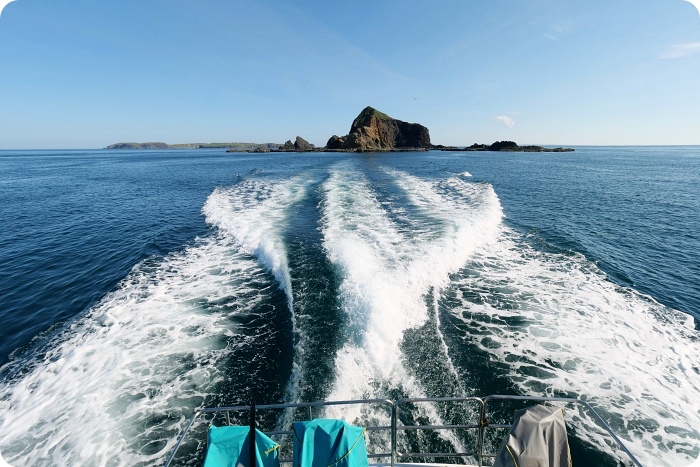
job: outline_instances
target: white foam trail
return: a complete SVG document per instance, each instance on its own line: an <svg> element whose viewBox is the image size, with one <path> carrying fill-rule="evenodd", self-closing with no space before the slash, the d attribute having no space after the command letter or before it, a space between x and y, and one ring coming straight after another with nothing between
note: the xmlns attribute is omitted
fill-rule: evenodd
<svg viewBox="0 0 700 467"><path fill-rule="evenodd" d="M391 426L391 414L385 410L379 410L375 407L359 405L326 407L323 416L327 418L339 418L359 426ZM336 385L334 392L328 400L352 400L357 399L379 397L378 386L381 382L377 380L368 382L359 378L357 374L346 373L341 384ZM339 352L336 362L336 368L345 371L362 371L371 367L372 363L366 356L358 354L358 349L351 346L346 346ZM387 381L394 385L400 386L409 398L419 398L426 397L420 385L412 375L408 374L402 365L397 365ZM431 420L436 426L445 424L434 404L415 404L416 412L415 417L421 417ZM369 448L372 452L390 452L390 437L385 434L378 433L371 436ZM440 430L436 433L455 447L457 452L466 452L461 440L451 431ZM403 437L398 437L399 451L406 452L410 449L403 445L404 441Z"/></svg>
<svg viewBox="0 0 700 467"><path fill-rule="evenodd" d="M257 257L276 278L286 293L295 337L295 354L292 371L286 392L286 400L290 402L299 402L300 387L302 375L300 357L306 336L304 330L299 328L294 312L292 287L287 255L283 237L284 229L287 224L290 207L304 199L312 182L310 178L295 177L291 179L280 181L247 180L229 188L217 188L208 199L203 208L207 221L235 240L245 252ZM279 426L284 427L289 425L289 417L293 413L289 410Z"/></svg>
<svg viewBox="0 0 700 467"><path fill-rule="evenodd" d="M438 293L437 289L433 295L433 301L432 303L435 320L435 332L438 337L439 335L440 342L440 346L444 355L445 355L447 359L446 363L450 372L456 381L460 381L460 376L450 356L450 352L441 330L441 325L440 314L438 308ZM463 390L461 394L451 394L451 396L468 396Z"/></svg>
<svg viewBox="0 0 700 467"><path fill-rule="evenodd" d="M447 366L459 381L449 350L440 329L440 319L437 310L437 303L441 288L447 285L449 275L462 267L478 247L489 243L498 236L503 213L497 196L490 185L467 183L457 177L434 181L425 181L404 172L386 169L387 173L394 176L398 186L402 188L410 200L425 216L438 218L443 226L442 240L438 241L431 241L426 248L422 258L416 262L429 261L428 265L421 265L416 269L430 273L437 273L433 298L433 308L435 315L435 330L447 360ZM435 260L438 264L431 264Z"/></svg>
<svg viewBox="0 0 700 467"><path fill-rule="evenodd" d="M461 174L461 175L465 177L472 177L472 174L466 171Z"/></svg>
<svg viewBox="0 0 700 467"><path fill-rule="evenodd" d="M4 386L0 406L0 448L16 466L61 465L127 465L158 463L171 450L187 416L209 396L218 396L223 369L217 364L233 352L243 338L229 318L231 314L251 312L270 293L258 288L268 278L258 261L273 274L286 293L291 311L291 287L281 229L289 206L304 196L304 182L294 180L270 183L249 180L229 189L217 189L209 197L203 209L208 223L218 228L218 236L198 242L183 252L166 257L160 264L149 266L147 262L136 267L114 292L109 294L84 317L74 323L59 337L43 361L18 379ZM161 422L150 422L151 417L162 418Z"/></svg>
<svg viewBox="0 0 700 467"><path fill-rule="evenodd" d="M699 337L691 317L663 306L648 297L609 282L601 271L581 255L569 256L537 252L507 230L497 243L489 244L475 255L473 266L454 286L480 296L454 310L455 315L481 330L469 340L502 362L509 362L512 379L524 394L540 395L563 391L587 397L601 412L645 465L683 465L690 461L700 441L700 360L698 354ZM590 420L579 413L574 419L586 428L579 431L582 435L600 433ZM599 448L608 450L601 436L590 438Z"/></svg>
<svg viewBox="0 0 700 467"><path fill-rule="evenodd" d="M498 198L490 185L469 183L457 178L435 181L425 181L402 172L386 170L396 177L396 182L405 192L411 201L415 205L427 216L440 219L442 226L441 238L437 241L433 239L422 244L420 250L411 263L411 273L415 276L413 280L418 283L440 287L446 285L449 280L449 274L456 271L464 265L477 248L496 239L500 231L503 214Z"/></svg>
<svg viewBox="0 0 700 467"><path fill-rule="evenodd" d="M409 273L408 264L414 255L417 246L414 239L401 234L387 217L362 176L343 168L333 172L325 184L326 196L324 204L324 246L328 252L331 263L338 265L343 276L340 293L343 307L350 318L350 327L355 333L353 345L368 346L363 349L375 357L373 370L380 379L389 375L398 361L398 345L405 329L420 325L427 317L424 305L412 294L406 294Z"/></svg>
<svg viewBox="0 0 700 467"><path fill-rule="evenodd" d="M325 198L322 204L324 245L330 260L339 270L342 277L340 293L343 308L349 317L352 339L337 353L335 367L336 381L328 399L332 400L380 397L384 386L399 387L412 397L425 396L420 385L403 367L400 343L406 330L423 325L429 317L424 297L429 291L447 284L451 273L462 267L477 246L497 236L502 216L500 205L491 187L487 185L464 186L456 179L445 183L457 184L444 189L444 195L436 191L442 182L426 182L399 172L389 172L424 214L440 221L420 232L414 230L404 231L391 220L364 177L345 162L333 168L324 188ZM339 409L349 419L361 417L360 409ZM441 419L433 407L422 408L436 423ZM458 447L459 441L449 433L440 433Z"/></svg>
<svg viewBox="0 0 700 467"><path fill-rule="evenodd" d="M43 360L17 379L2 386L0 402L0 448L14 466L130 465L158 463L171 450L187 416L209 396L217 394L216 385L223 379L217 363L231 353L242 339L229 319L231 315L252 310L265 294L251 287L251 282L264 282L266 276L254 260L235 251L235 247L221 238L209 238L152 266L147 262L136 267L113 292L104 297L89 313L69 326L57 339ZM227 307L216 306L225 300Z"/></svg>
<svg viewBox="0 0 700 467"><path fill-rule="evenodd" d="M219 228L241 245L243 251L255 256L274 274L288 298L290 310L293 310L293 301L288 263L282 235L287 218L287 208L305 197L309 181L298 178L284 181L276 181L246 180L230 188L217 188L207 200L203 209L207 222Z"/></svg>

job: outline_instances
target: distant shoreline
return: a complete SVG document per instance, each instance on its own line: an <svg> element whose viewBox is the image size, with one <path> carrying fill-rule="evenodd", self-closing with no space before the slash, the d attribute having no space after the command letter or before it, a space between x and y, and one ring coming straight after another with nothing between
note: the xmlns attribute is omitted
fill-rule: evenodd
<svg viewBox="0 0 700 467"><path fill-rule="evenodd" d="M490 145L478 144L474 144L468 147L460 148L462 147L449 146L445 147L439 145L435 148L443 151L454 151L477 152L556 152L574 152L574 148L559 147L551 148L535 145L527 145L521 146L511 141L499 141Z"/></svg>
<svg viewBox="0 0 700 467"><path fill-rule="evenodd" d="M258 148L265 148L272 149L281 146L277 143L251 143L239 142L217 143L196 143L170 144L162 142L148 142L142 143L130 142L114 143L102 149L122 149L131 150L154 149L235 149L250 150Z"/></svg>
<svg viewBox="0 0 700 467"><path fill-rule="evenodd" d="M573 152L575 149L562 147L552 148L532 145L520 146L512 141L497 141L490 145L476 144L466 147L435 145L431 143L428 128L418 123L410 123L396 119L370 106L366 106L353 121L349 133L344 136L333 135L328 140L324 147L317 147L300 136L296 136L295 141L288 140L284 144L268 143L263 144L253 143L198 143L171 145L161 142L129 143L117 143L109 146L105 149L123 149L216 148L227 149L227 152L252 152L256 153L281 152L410 152L434 150L449 151L528 152Z"/></svg>
<svg viewBox="0 0 700 467"><path fill-rule="evenodd" d="M199 143L171 144L160 142L132 143L118 143L110 145L102 149L111 150L142 150L165 149L225 149L229 152L266 153L315 152L352 153L377 152L423 152L432 150L441 151L470 152L547 152L551 153L568 152L574 152L574 148L558 147L546 147L535 145L528 145L520 146L510 141L498 141L491 145L475 144L468 146L455 146L433 145L429 147L401 148L375 148L371 149L355 148L345 148L341 149L310 146L302 150L286 145L274 143Z"/></svg>

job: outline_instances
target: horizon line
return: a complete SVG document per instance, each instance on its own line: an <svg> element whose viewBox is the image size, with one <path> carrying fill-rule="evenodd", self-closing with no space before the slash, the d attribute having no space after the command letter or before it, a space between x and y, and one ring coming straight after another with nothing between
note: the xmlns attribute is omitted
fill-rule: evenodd
<svg viewBox="0 0 700 467"><path fill-rule="evenodd" d="M105 147L98 148L92 147L75 147L73 148L0 148L0 151L120 151L124 152L137 151L154 151L161 150L165 151L180 150L192 151L211 150L221 150L227 148L178 148L174 147L166 148L146 148L124 149L109 149ZM533 145L563 147L700 147L700 143L694 144L573 144L551 143L525 143L520 146ZM467 147L472 144L451 144L441 146ZM282 145L284 143L241 143L254 145L267 144L278 144ZM221 143L175 143L178 144L219 144ZM316 148L323 148L319 146Z"/></svg>

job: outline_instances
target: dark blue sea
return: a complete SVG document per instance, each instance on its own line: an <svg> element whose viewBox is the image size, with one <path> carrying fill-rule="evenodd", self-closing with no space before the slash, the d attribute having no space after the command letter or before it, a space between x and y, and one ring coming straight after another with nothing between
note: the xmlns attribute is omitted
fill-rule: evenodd
<svg viewBox="0 0 700 467"><path fill-rule="evenodd" d="M646 466L689 465L700 450L700 147L579 147L572 153L237 154L218 150L78 151L0 151L0 453L13 466L119 466L162 465L194 409L202 406L247 403L254 393L258 402L511 394L583 397L596 408ZM583 410L567 410L574 465L628 465L624 455ZM408 434L399 440L402 451L434 448L464 453L472 439L462 432L430 437ZM430 403L401 416L414 422L457 423L474 415ZM187 442L177 465L197 465L204 449L202 439ZM339 415L388 423L382 411ZM269 428L285 424L282 416L267 421ZM381 440L371 441L370 450L383 450Z"/></svg>

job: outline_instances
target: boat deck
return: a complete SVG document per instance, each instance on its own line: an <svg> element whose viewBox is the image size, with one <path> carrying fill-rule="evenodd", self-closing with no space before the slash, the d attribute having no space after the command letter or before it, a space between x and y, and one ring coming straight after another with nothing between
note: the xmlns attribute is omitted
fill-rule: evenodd
<svg viewBox="0 0 700 467"><path fill-rule="evenodd" d="M470 467L478 467L477 465L467 464L450 464L428 463L395 463L393 467L453 467L457 466ZM370 463L369 466L372 467L391 467L391 464L387 463Z"/></svg>
<svg viewBox="0 0 700 467"><path fill-rule="evenodd" d="M179 438L164 467L169 467L175 458L179 449L195 422L204 423L207 416L210 422L216 417L227 425L231 425L232 418L240 421L250 411L250 420L256 420L255 411L287 411L294 414L297 421L312 420L326 414L326 410L347 407L371 406L388 417L389 425L365 426L370 442L373 436L382 436L385 441L390 440L389 444L381 443L387 451L368 454L371 467L450 467L461 464L415 463L416 459L435 460L449 458L464 462L468 460L475 463L468 467L481 467L490 464L496 456L496 452L488 452L494 448L485 443L485 431L510 429L511 425L507 423L493 423L494 405L501 403L513 404L544 403L574 408L573 412L581 415L585 412L596 424L615 441L610 446L617 445L619 452L615 456L628 459L637 467L642 465L594 409L584 400L573 398L492 395L484 397L407 398L397 400L381 399L372 399L345 401L328 401L204 408L196 411ZM399 452L399 435L404 436L407 432L426 431L439 432L443 430L474 433L475 445L466 448L471 452ZM421 404L460 404L470 407L469 412L474 414L474 419L465 423L434 425L416 425L404 424L398 413ZM293 433L290 429L265 430L258 426L258 428L283 446ZM292 459L280 458L282 464L290 464Z"/></svg>

